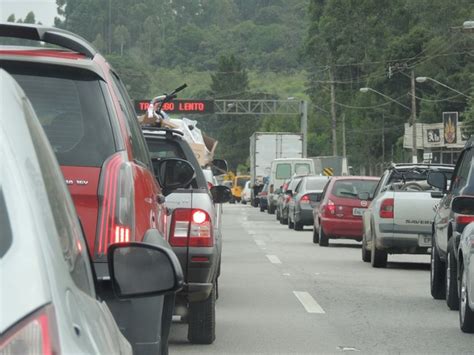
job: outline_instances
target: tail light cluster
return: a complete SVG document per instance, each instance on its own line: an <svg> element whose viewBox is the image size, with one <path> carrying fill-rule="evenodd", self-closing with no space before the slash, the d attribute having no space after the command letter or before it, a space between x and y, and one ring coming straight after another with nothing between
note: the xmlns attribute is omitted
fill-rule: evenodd
<svg viewBox="0 0 474 355"><path fill-rule="evenodd" d="M456 224L464 226L472 222L474 222L474 216L472 215L457 215L456 218Z"/></svg>
<svg viewBox="0 0 474 355"><path fill-rule="evenodd" d="M171 246L180 247L184 247L188 246L193 247L212 247L214 244L212 222L210 216L206 211L199 209L178 208L173 211L169 241Z"/></svg>
<svg viewBox="0 0 474 355"><path fill-rule="evenodd" d="M394 218L394 199L392 198L388 198L384 200L383 200L381 204L379 214L380 218Z"/></svg>
<svg viewBox="0 0 474 355"><path fill-rule="evenodd" d="M327 217L328 216L335 215L336 211L336 207L335 203L331 200L329 199L327 203L324 208L324 211Z"/></svg>
<svg viewBox="0 0 474 355"><path fill-rule="evenodd" d="M124 242L135 240L134 231L135 224L134 201L134 182L132 168L129 162L125 160L121 153L117 153L108 159L104 164L101 174L99 189L99 213L95 251L96 257L100 258L106 255L108 246L113 243Z"/></svg>
<svg viewBox="0 0 474 355"><path fill-rule="evenodd" d="M9 331L5 335L4 339L0 343L0 354L35 354L50 355L59 353L58 336L56 322L52 306L46 306L21 321Z"/></svg>
<svg viewBox="0 0 474 355"><path fill-rule="evenodd" d="M300 200L300 204L309 204L311 202L310 199L309 195L303 195Z"/></svg>

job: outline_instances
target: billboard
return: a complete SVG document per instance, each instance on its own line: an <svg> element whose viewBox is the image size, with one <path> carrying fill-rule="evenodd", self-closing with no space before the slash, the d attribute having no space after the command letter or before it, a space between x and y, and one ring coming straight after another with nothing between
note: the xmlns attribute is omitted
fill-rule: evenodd
<svg viewBox="0 0 474 355"><path fill-rule="evenodd" d="M457 134L458 116L458 112L443 112L442 117L443 117L444 137L444 143L447 144L453 144L457 143Z"/></svg>

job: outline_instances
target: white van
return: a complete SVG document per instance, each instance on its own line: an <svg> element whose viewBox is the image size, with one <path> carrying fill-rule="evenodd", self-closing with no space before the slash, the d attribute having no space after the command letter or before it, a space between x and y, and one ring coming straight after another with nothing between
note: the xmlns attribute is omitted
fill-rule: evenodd
<svg viewBox="0 0 474 355"><path fill-rule="evenodd" d="M315 173L314 160L307 158L280 158L272 161L271 166L269 183L268 206L268 213L272 214L275 212L278 195L275 193L285 181L295 175L314 175Z"/></svg>

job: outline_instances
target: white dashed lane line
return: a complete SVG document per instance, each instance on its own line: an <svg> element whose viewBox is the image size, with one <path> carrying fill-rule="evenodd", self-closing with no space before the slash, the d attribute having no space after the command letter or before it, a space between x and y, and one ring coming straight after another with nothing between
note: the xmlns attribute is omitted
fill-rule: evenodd
<svg viewBox="0 0 474 355"><path fill-rule="evenodd" d="M325 312L322 308L316 301L308 292L300 291L293 291L294 294L303 306L308 313L326 314L325 313Z"/></svg>
<svg viewBox="0 0 474 355"><path fill-rule="evenodd" d="M264 241L260 240L255 240L255 242L257 245L258 246L262 247L266 245L266 243Z"/></svg>
<svg viewBox="0 0 474 355"><path fill-rule="evenodd" d="M276 264L281 264L281 262L279 258L275 255L266 255L267 259L268 258L271 263Z"/></svg>

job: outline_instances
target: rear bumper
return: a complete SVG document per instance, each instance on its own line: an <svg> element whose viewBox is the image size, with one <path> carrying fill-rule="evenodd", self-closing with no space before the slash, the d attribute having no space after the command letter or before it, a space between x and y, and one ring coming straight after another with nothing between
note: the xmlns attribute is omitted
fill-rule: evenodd
<svg viewBox="0 0 474 355"><path fill-rule="evenodd" d="M339 238L362 239L362 219L352 220L346 220L339 218L321 218L321 226L323 230L326 235L332 238Z"/></svg>
<svg viewBox="0 0 474 355"><path fill-rule="evenodd" d="M388 223L379 223L378 228L378 232L376 240L376 244L377 248L400 253L427 253L429 248L431 247L431 230L429 230L424 226L401 226Z"/></svg>

